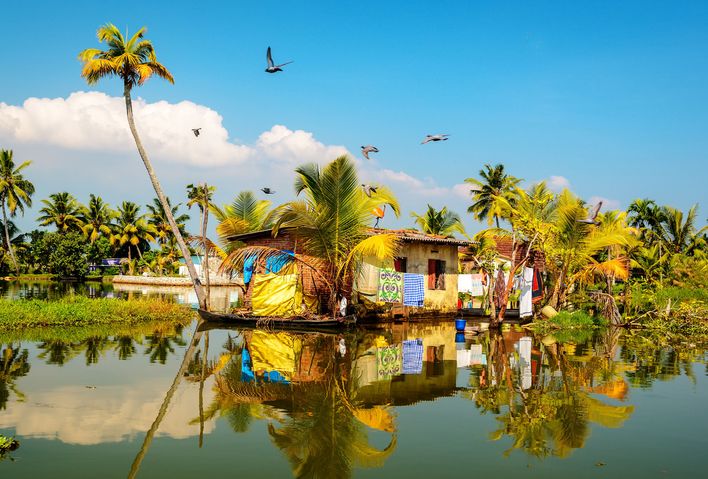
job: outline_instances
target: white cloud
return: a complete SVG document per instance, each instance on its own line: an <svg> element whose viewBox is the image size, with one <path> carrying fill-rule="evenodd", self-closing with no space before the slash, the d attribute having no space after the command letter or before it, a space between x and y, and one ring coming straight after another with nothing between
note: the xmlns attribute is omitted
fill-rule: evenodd
<svg viewBox="0 0 708 479"><path fill-rule="evenodd" d="M313 161L321 162L348 152L343 146L328 146L316 140L312 133L301 130L291 130L282 125L276 125L261 134L254 145L239 144L229 140L229 133L222 123L223 119L215 110L186 100L175 104L164 101L149 103L139 98L133 101L136 123L145 147L157 161L181 163L197 166L221 166L241 164L248 160L267 158L290 163ZM135 146L126 121L124 99L97 92L74 92L66 98L29 98L20 107L0 103L0 136L18 142L48 145L74 150L99 151L110 153L135 152ZM200 127L202 132L198 138L193 135L192 128Z"/></svg>
<svg viewBox="0 0 708 479"><path fill-rule="evenodd" d="M471 193L479 188L473 185L466 183L462 183L460 184L455 184L452 188L452 192L459 197L468 200L471 198Z"/></svg>
<svg viewBox="0 0 708 479"><path fill-rule="evenodd" d="M550 190L555 192L559 192L566 188L570 188L570 181L566 178L562 176L558 176L552 175L546 181L547 186Z"/></svg>
<svg viewBox="0 0 708 479"><path fill-rule="evenodd" d="M385 184L392 183L408 188L411 192L417 195L429 197L436 197L443 196L450 193L450 189L443 187L437 185L433 180L429 178L422 180L402 171L396 171L389 169L383 169L378 171L366 174L369 176L374 176L377 181Z"/></svg>
<svg viewBox="0 0 708 479"><path fill-rule="evenodd" d="M603 203L602 211L615 210L620 208L620 203L618 200L610 199L604 197L598 196L591 196L587 202L590 205L595 205L600 201L604 202Z"/></svg>

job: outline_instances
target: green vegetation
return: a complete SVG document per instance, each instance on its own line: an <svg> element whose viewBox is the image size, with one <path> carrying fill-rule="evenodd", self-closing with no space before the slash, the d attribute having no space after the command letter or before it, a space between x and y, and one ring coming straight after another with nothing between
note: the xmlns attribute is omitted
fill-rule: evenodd
<svg viewBox="0 0 708 479"><path fill-rule="evenodd" d="M81 326L119 323L126 324L133 324L158 320L185 324L192 319L194 313L186 306L155 299L124 300L103 298L93 299L77 296L67 297L57 301L27 300L0 300L0 329L7 330L49 326Z"/></svg>
<svg viewBox="0 0 708 479"><path fill-rule="evenodd" d="M557 330L573 330L592 329L607 326L608 322L605 318L599 315L593 315L581 310L571 312L567 311L562 311L552 318L535 322L529 325L530 328L539 333L543 334Z"/></svg>
<svg viewBox="0 0 708 479"><path fill-rule="evenodd" d="M451 237L456 232L465 235L465 230L459 215L451 211L444 207L440 210L436 210L429 204L424 215L419 215L413 211L411 215L415 220L416 224L424 233Z"/></svg>
<svg viewBox="0 0 708 479"><path fill-rule="evenodd" d="M0 461L6 457L7 453L16 450L19 446L19 442L13 438L2 435L0 435Z"/></svg>

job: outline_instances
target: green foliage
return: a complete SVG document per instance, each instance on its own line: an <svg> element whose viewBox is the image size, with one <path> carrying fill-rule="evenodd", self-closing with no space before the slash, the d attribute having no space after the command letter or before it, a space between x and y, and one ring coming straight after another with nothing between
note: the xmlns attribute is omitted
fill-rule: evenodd
<svg viewBox="0 0 708 479"><path fill-rule="evenodd" d="M54 226L59 233L66 233L76 231L82 232L83 224L81 218L84 212L83 206L68 192L50 194L49 199L42 199L43 206L39 211L41 214L38 219L41 226Z"/></svg>
<svg viewBox="0 0 708 479"><path fill-rule="evenodd" d="M109 240L105 237L100 237L95 241L88 246L87 251L87 261L91 264L100 264L103 259L112 257L113 252L113 248Z"/></svg>
<svg viewBox="0 0 708 479"><path fill-rule="evenodd" d="M456 213L447 210L447 207L444 207L440 210L436 210L429 204L424 215L419 215L413 211L411 215L415 220L416 224L424 233L429 234L439 235L452 237L455 232L465 235L465 230L460 218Z"/></svg>
<svg viewBox="0 0 708 479"><path fill-rule="evenodd" d="M51 247L48 262L49 268L51 272L60 277L84 278L88 272L87 252L88 248L86 241L82 234L77 233L57 234L56 233L49 236L49 240Z"/></svg>
<svg viewBox="0 0 708 479"><path fill-rule="evenodd" d="M20 445L18 441L11 437L3 436L5 435L0 435L0 462L6 457L8 453L17 449Z"/></svg>
<svg viewBox="0 0 708 479"><path fill-rule="evenodd" d="M607 326L608 322L605 318L599 315L590 315L588 312L581 310L571 312L567 311L560 311L557 315L552 318L535 322L529 326L535 331L542 334L557 330L565 331L578 330L590 330L596 328ZM554 332L554 337L558 334Z"/></svg>
<svg viewBox="0 0 708 479"><path fill-rule="evenodd" d="M0 300L0 329L8 330L49 326L80 326L110 324L114 323L133 324L158 320L184 323L193 317L191 310L186 306L161 300L149 299L127 300L104 298L91 299L79 296L67 297L57 301L29 300Z"/></svg>

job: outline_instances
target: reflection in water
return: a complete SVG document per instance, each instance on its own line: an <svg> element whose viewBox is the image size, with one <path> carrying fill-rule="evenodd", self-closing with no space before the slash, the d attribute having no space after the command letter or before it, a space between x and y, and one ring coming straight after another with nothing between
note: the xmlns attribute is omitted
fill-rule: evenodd
<svg viewBox="0 0 708 479"><path fill-rule="evenodd" d="M695 364L705 362L705 353L695 348L670 348L657 346L638 334L612 330L589 337L536 337L520 329L469 336L456 333L451 323L396 324L338 334L298 333L257 330L213 330L206 333L184 334L182 328L158 323L125 329L63 333L22 342L8 340L0 349L0 432L16 434L30 452L32 438L54 439L44 446L51 449L56 440L75 446L130 441L129 454L122 459L126 469L132 460L131 478L162 455L148 456L150 445L165 436L175 439L192 438L202 454L221 450L225 440L255 442L265 456L273 450L295 477L351 477L358 468L387 468L394 456L410 454L411 441L427 437L404 436L404 419L435 424L451 404L464 411L493 417L495 425L480 421L480 430L508 455L517 450L538 458L562 458L593 443L590 438L593 428L620 428L637 417L636 393L682 374L696 383ZM108 373L109 382L89 390L77 370L94 380ZM34 376L58 378L47 385L28 381ZM446 425L453 436L467 427L454 422ZM220 433L219 440L210 440L208 435ZM159 382L145 375L159 373Z"/></svg>
<svg viewBox="0 0 708 479"><path fill-rule="evenodd" d="M614 345L607 349L607 337L595 345L600 349L580 348L571 343L563 345L552 341L534 343L531 337L515 337L515 333L510 332L505 335L493 332L487 337L488 357L487 365L476 369L471 377L472 389L467 393L482 413L493 413L501 425L489 436L495 441L507 435L513 439L512 447L506 454L513 449L522 449L533 456L542 457L550 455L565 457L574 449L583 447L590 431L589 424L593 423L610 428L620 427L633 414L633 406L612 405L590 394L604 395L608 398L624 400L627 386L623 378L617 376L618 370L613 359ZM610 344L616 345L616 340L610 339Z"/></svg>

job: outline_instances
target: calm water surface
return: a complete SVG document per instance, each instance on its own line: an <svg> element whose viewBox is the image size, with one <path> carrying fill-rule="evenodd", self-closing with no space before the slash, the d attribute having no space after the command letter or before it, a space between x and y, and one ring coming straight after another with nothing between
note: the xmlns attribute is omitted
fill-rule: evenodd
<svg viewBox="0 0 708 479"><path fill-rule="evenodd" d="M677 349L658 346L644 337L608 332L585 338L536 337L512 328L500 334L458 335L450 323L410 324L358 330L343 335L307 334L245 330L214 330L194 335L195 325L184 330L156 322L130 330L106 331L104 335L85 337L80 333L26 333L32 337L0 334L0 433L18 437L22 446L0 462L0 478L64 477L85 478L298 477L455 478L459 477L620 478L703 477L708 463L708 376L706 351L689 345Z"/></svg>

